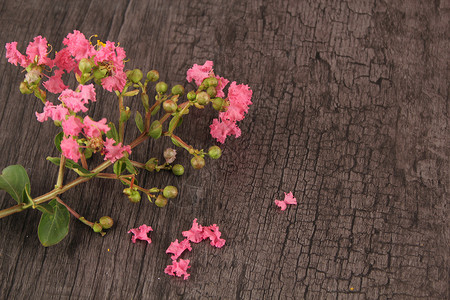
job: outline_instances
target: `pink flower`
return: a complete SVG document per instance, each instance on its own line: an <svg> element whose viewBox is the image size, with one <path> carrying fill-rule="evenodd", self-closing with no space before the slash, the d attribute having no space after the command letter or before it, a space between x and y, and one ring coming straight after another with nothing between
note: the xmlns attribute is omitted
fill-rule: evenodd
<svg viewBox="0 0 450 300"><path fill-rule="evenodd" d="M84 127L84 131L87 137L95 138L96 137L100 137L103 131L104 134L105 133L109 131L110 129L106 124L107 120L104 118L97 122L92 120L89 116L85 116L84 121L83 119Z"/></svg>
<svg viewBox="0 0 450 300"><path fill-rule="evenodd" d="M187 76L186 78L188 82L191 82L193 79L198 87L202 84L203 80L209 77L211 72L212 72L213 62L211 61L206 61L204 65L200 65L194 64L192 68L190 68L187 72Z"/></svg>
<svg viewBox="0 0 450 300"><path fill-rule="evenodd" d="M145 224L144 224L139 227L140 228L131 229L127 232L129 233L133 233L135 235L133 236L132 237L132 242L135 243L137 239L141 240L146 241L150 244L151 243L151 239L147 236L148 232L153 231L153 229Z"/></svg>
<svg viewBox="0 0 450 300"><path fill-rule="evenodd" d="M295 197L293 196L292 192L288 193L284 193L285 195L285 197L283 201L277 200L275 200L275 204L280 207L283 212L287 207L287 204L292 205L297 205L297 201Z"/></svg>
<svg viewBox="0 0 450 300"><path fill-rule="evenodd" d="M44 122L45 121L49 118L53 119L55 121L61 121L65 120L65 118L69 113L68 109L61 105L56 106L51 103L51 102L47 101L45 104L44 108L42 113L36 113L37 120L40 122Z"/></svg>
<svg viewBox="0 0 450 300"><path fill-rule="evenodd" d="M55 54L54 64L60 69L65 71L68 72L72 71L77 65L77 63L73 60L69 51L67 48L63 48L63 49Z"/></svg>
<svg viewBox="0 0 450 300"><path fill-rule="evenodd" d="M215 247L220 248L224 246L225 242L225 240L220 238L221 234L220 230L219 232L219 227L215 224L212 225L207 227L203 227L204 232L203 233L203 239L207 239L208 237L211 241L210 244Z"/></svg>
<svg viewBox="0 0 450 300"><path fill-rule="evenodd" d="M65 39L63 40L63 44L67 46L67 49L72 56L78 61L84 58L89 58L95 54L95 50L89 41L85 38L84 34L75 29L73 33L69 33Z"/></svg>
<svg viewBox="0 0 450 300"><path fill-rule="evenodd" d="M105 159L103 160L109 160L114 163L117 160L123 157L124 153L122 152L127 152L131 155L131 148L128 144L127 146L122 146L122 143L118 143L118 145L114 145L115 141L114 139L110 138L106 138L106 142L104 144L103 152L105 155Z"/></svg>
<svg viewBox="0 0 450 300"><path fill-rule="evenodd" d="M82 100L81 93L78 93L70 89L65 89L60 95L58 99L64 103L69 109L76 113L80 111L85 112L89 109L83 105L86 103Z"/></svg>
<svg viewBox="0 0 450 300"><path fill-rule="evenodd" d="M80 96L83 102L86 104L87 104L89 99L90 100L93 102L96 102L96 94L95 89L93 84L85 85L81 85L81 83L78 87L79 93L80 91Z"/></svg>
<svg viewBox="0 0 450 300"><path fill-rule="evenodd" d="M107 62L115 67L115 69L123 70L124 64L123 60L126 58L126 54L123 48L118 46L115 46L115 42L107 41L104 46L99 49L98 50L95 57L95 62L98 63L103 62Z"/></svg>
<svg viewBox="0 0 450 300"><path fill-rule="evenodd" d="M62 121L62 127L65 135L69 135L76 136L80 133L83 128L83 124L77 116L72 115L67 118L67 119Z"/></svg>
<svg viewBox="0 0 450 300"><path fill-rule="evenodd" d="M164 271L166 274L179 277L184 276L184 280L189 279L187 278L191 275L187 273L187 269L191 267L188 265L190 261L181 259L178 262L175 260L172 261L172 265L168 265Z"/></svg>
<svg viewBox="0 0 450 300"><path fill-rule="evenodd" d="M80 156L79 146L76 140L72 137L67 137L65 136L62 140L60 146L61 146L62 154L66 157L76 162L80 159L81 155Z"/></svg>
<svg viewBox="0 0 450 300"><path fill-rule="evenodd" d="M17 42L12 42L10 43L6 43L5 47L6 49L6 57L8 60L8 62L17 66L18 62L24 68L28 66L27 62L27 58L17 50Z"/></svg>
<svg viewBox="0 0 450 300"><path fill-rule="evenodd" d="M172 260L176 260L185 250L189 250L190 252L192 249L190 243L188 239L184 239L180 244L178 241L178 239L175 240L175 241L171 243L169 247L167 248L166 253L170 253L175 254L171 256Z"/></svg>
<svg viewBox="0 0 450 300"><path fill-rule="evenodd" d="M53 63L51 59L47 57L47 52L48 44L46 38L42 38L42 36L38 36L34 38L33 42L30 42L26 50L26 53L30 62L34 62L37 56L38 61L38 65L42 65L42 64L46 65L50 67L53 67Z"/></svg>
<svg viewBox="0 0 450 300"><path fill-rule="evenodd" d="M114 72L114 74L110 76L103 78L101 82L104 89L105 89L111 92L114 91L112 90L121 92L123 89L126 83L127 78L126 73L122 71L117 71L119 72Z"/></svg>
<svg viewBox="0 0 450 300"><path fill-rule="evenodd" d="M248 106L252 104L251 100L252 92L247 85L242 84L236 85L236 82L232 82L229 88L228 93L228 99L230 104L226 112L219 113L220 120L240 121L240 120L244 119L245 115L248 111L249 107Z"/></svg>
<svg viewBox="0 0 450 300"><path fill-rule="evenodd" d="M218 81L218 85L216 87L216 96L219 97L225 97L223 90L225 87L229 82L230 81L222 77L216 75L215 77Z"/></svg>
<svg viewBox="0 0 450 300"><path fill-rule="evenodd" d="M203 240L203 227L197 223L197 219L196 217L193 221L193 223L192 228L188 231L183 231L182 234L185 237L190 241L195 242L193 243L198 243Z"/></svg>
<svg viewBox="0 0 450 300"><path fill-rule="evenodd" d="M60 93L64 90L68 88L64 83L61 78L64 71L60 70L55 70L55 71L54 75L49 78L49 80L43 83L44 86L49 92L54 93Z"/></svg>
<svg viewBox="0 0 450 300"><path fill-rule="evenodd" d="M237 126L235 122L227 120L219 121L219 119L214 119L212 124L210 125L210 129L211 129L210 133L212 137L217 139L218 142L224 143L227 136L229 135L233 135L237 138L241 135L241 131Z"/></svg>

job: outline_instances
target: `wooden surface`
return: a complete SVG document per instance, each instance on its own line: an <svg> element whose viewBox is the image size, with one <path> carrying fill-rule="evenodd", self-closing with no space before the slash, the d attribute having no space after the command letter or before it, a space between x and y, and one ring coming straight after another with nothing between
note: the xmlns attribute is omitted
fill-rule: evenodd
<svg viewBox="0 0 450 300"><path fill-rule="evenodd" d="M140 180L147 187L171 184L179 187L180 195L161 210L146 201L132 205L121 193L122 185L116 182L95 179L64 194L62 199L88 219L95 220L104 215L112 216L117 224L102 238L73 218L68 236L57 247L41 247L36 234L40 212L31 210L0 219L0 299L429 299L449 299L449 128L449 1L274 1L5 1L0 3L0 45L17 40L21 51L35 35L44 35L57 50L66 34L77 28L88 36L96 34L103 40L119 41L130 59L126 68L157 69L168 84L182 83L191 88L185 81L186 70L195 63L213 60L217 74L252 86L254 104L241 124L242 138L226 140L221 160L209 161L201 172L187 167L185 176L175 178L169 174L142 174ZM51 122L39 124L33 115L43 107L36 99L19 93L18 86L23 77L21 69L7 63L2 45L0 64L0 168L19 163L30 173L32 197L50 191L56 181L57 168L44 159L55 154L53 138L57 131ZM226 241L225 248L217 249L203 243L193 245L193 251L183 256L191 260L191 277L186 281L162 273L171 258L165 252L171 241L182 238L181 231L189 229L195 217L202 224L218 223ZM191 112L179 134L196 147L206 148L215 143L207 132L215 113L211 110L207 113ZM103 92L90 110L95 118L105 117L115 121L115 97ZM161 154L171 141L147 142L132 154L138 162ZM152 244L131 243L128 230L145 223L153 227ZM272 202L292 190L299 202L281 213ZM3 191L0 195L0 209L15 204ZM126 103L133 109L143 109L137 98ZM130 140L139 133L133 124L127 128ZM180 151L181 162L188 166L189 155Z"/></svg>

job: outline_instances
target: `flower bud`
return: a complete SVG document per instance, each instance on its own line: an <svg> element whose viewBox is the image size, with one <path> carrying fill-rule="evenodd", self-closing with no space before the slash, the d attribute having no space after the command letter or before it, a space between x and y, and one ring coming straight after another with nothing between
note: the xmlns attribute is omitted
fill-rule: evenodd
<svg viewBox="0 0 450 300"><path fill-rule="evenodd" d="M165 159L168 164L172 163L176 158L177 151L176 150L171 148L167 148L163 153L163 155Z"/></svg>
<svg viewBox="0 0 450 300"><path fill-rule="evenodd" d="M177 176L180 176L184 174L184 168L181 164L177 164L173 166L172 169L173 174Z"/></svg>
<svg viewBox="0 0 450 300"><path fill-rule="evenodd" d="M185 90L183 86L181 85L175 85L174 87L173 85L171 92L172 90L172 94L177 95L181 95L179 96L183 95Z"/></svg>
<svg viewBox="0 0 450 300"><path fill-rule="evenodd" d="M123 191L124 194L128 196L130 196L132 193L132 189L130 188L125 188Z"/></svg>
<svg viewBox="0 0 450 300"><path fill-rule="evenodd" d="M167 205L168 200L162 195L158 195L157 199L155 200L155 204L159 207L163 207Z"/></svg>
<svg viewBox="0 0 450 300"><path fill-rule="evenodd" d="M163 83L162 81L157 83L155 88L158 93L162 94L166 93L168 89L168 85L164 82Z"/></svg>
<svg viewBox="0 0 450 300"><path fill-rule="evenodd" d="M97 233L100 233L101 232L103 228L102 227L99 223L94 223L94 225L92 227L93 231Z"/></svg>
<svg viewBox="0 0 450 300"><path fill-rule="evenodd" d="M209 103L210 99L210 96L205 92L199 92L196 97L197 103L201 105L205 105Z"/></svg>
<svg viewBox="0 0 450 300"><path fill-rule="evenodd" d="M107 73L107 70L103 68L102 69L98 68L100 69L96 69L93 73L95 79L101 79L105 77L106 77Z"/></svg>
<svg viewBox="0 0 450 300"><path fill-rule="evenodd" d="M202 84L206 87L214 87L218 85L218 81L217 78L213 77L209 77L205 79L204 80Z"/></svg>
<svg viewBox="0 0 450 300"><path fill-rule="evenodd" d="M172 186L166 186L163 191L163 196L166 198L174 198L178 195L178 191L176 187Z"/></svg>
<svg viewBox="0 0 450 300"><path fill-rule="evenodd" d="M194 91L190 91L189 93L188 91L187 98L189 101L192 101L196 99L196 93Z"/></svg>
<svg viewBox="0 0 450 300"><path fill-rule="evenodd" d="M145 167L146 170L151 172L154 171L158 163L158 160L156 158L152 158L150 159L146 162Z"/></svg>
<svg viewBox="0 0 450 300"><path fill-rule="evenodd" d="M221 147L215 146L211 146L208 151L208 155L213 159L217 159L221 157L222 152L220 148Z"/></svg>
<svg viewBox="0 0 450 300"><path fill-rule="evenodd" d="M155 139L157 139L161 136L162 132L162 127L161 123L157 120L150 125L150 126L149 130L148 135Z"/></svg>
<svg viewBox="0 0 450 300"><path fill-rule="evenodd" d="M169 99L163 102L163 108L166 112L171 113L175 112L177 109L177 105L174 101Z"/></svg>
<svg viewBox="0 0 450 300"><path fill-rule="evenodd" d="M132 190L131 195L128 196L128 197L130 201L130 202L134 203L138 203L141 199L141 197L140 193L136 190Z"/></svg>
<svg viewBox="0 0 450 300"><path fill-rule="evenodd" d="M220 98L214 98L212 101L212 105L215 110L220 111L225 111L226 105L224 99Z"/></svg>
<svg viewBox="0 0 450 300"><path fill-rule="evenodd" d="M150 81L154 82L158 80L159 80L159 72L155 70L152 70L147 73L147 79Z"/></svg>
<svg viewBox="0 0 450 300"><path fill-rule="evenodd" d="M127 72L127 76L130 81L134 83L136 83L140 82L143 77L143 74L141 70L139 69L135 69L128 73Z"/></svg>
<svg viewBox="0 0 450 300"><path fill-rule="evenodd" d="M83 73L90 73L92 69L92 63L89 59L85 58L81 59L78 66L80 71Z"/></svg>
<svg viewBox="0 0 450 300"><path fill-rule="evenodd" d="M29 89L28 84L25 82L21 82L19 88L20 92L23 94L29 94L33 93L33 91Z"/></svg>
<svg viewBox="0 0 450 300"><path fill-rule="evenodd" d="M203 157L199 156L194 156L191 160L191 165L192 165L194 169L200 169L204 167L205 165L205 161Z"/></svg>
<svg viewBox="0 0 450 300"><path fill-rule="evenodd" d="M114 222L112 218L108 216L104 216L100 218L99 223L103 229L108 229L112 227Z"/></svg>
<svg viewBox="0 0 450 300"><path fill-rule="evenodd" d="M211 97L215 97L217 93L216 88L212 86L211 86L209 87L208 87L206 91L209 96Z"/></svg>

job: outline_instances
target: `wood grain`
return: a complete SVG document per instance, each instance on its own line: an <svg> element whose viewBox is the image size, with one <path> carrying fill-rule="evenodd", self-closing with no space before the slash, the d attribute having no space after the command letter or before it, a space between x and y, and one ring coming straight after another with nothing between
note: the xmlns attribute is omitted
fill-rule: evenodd
<svg viewBox="0 0 450 300"><path fill-rule="evenodd" d="M31 210L0 220L0 299L449 299L449 227L448 223L449 149L449 5L448 1L255 1L3 1L0 5L0 44L17 40L21 51L35 35L44 35L57 50L67 33L77 29L89 36L97 33L100 39L120 42L127 52L127 68L158 69L163 79L171 85L185 82L185 72L193 64L213 59L217 74L250 86L254 90L253 104L246 119L240 123L243 135L238 139L226 141L220 161L209 161L201 172L188 167L189 157L183 152L180 161L187 167L185 176L175 178L169 174L142 174L139 181L149 187L171 184L179 187L180 195L162 210L146 201L133 205L122 195L120 183L95 179L64 194L63 199L87 219L94 220L109 214L117 223L103 239L78 221L72 220L70 234L57 246L46 248L40 246L37 236L39 213ZM5 49L0 47L0 167L21 163L30 174L32 195L37 196L49 191L56 181L57 169L44 158L57 155L52 143L56 130L51 122L39 124L33 115L43 104L17 91L24 74L5 59ZM218 224L227 242L225 248L217 249L203 243L193 245L193 251L183 256L191 260L190 278L186 281L162 273L171 258L165 252L171 241L182 238L181 231L189 229L194 218L204 225ZM207 148L214 143L207 130L215 114L193 111L179 133L197 148ZM115 97L102 92L90 109L94 118L115 119ZM133 153L133 160L144 161L153 156L160 156L170 142L148 142ZM128 230L145 223L153 227L152 244L130 242ZM281 213L272 202L292 190L300 204ZM0 209L15 204L3 191L0 195ZM137 98L126 103L132 109L143 109ZM130 140L139 133L132 123L127 129ZM66 174L65 181L76 177Z"/></svg>

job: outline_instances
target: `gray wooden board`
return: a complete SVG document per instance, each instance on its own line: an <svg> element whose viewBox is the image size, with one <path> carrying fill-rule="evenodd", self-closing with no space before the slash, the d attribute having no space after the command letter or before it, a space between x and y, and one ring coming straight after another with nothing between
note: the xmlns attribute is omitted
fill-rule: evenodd
<svg viewBox="0 0 450 300"><path fill-rule="evenodd" d="M196 171L189 167L189 154L180 150L180 162L186 166L186 174L178 179L168 173L141 174L140 182L147 187L171 184L179 187L180 195L161 210L144 199L138 204L129 203L121 193L123 186L118 182L95 179L64 194L62 199L88 219L93 220L108 214L117 222L103 239L72 217L70 234L58 245L48 248L41 247L36 234L40 212L29 210L0 220L0 299L407 299L449 299L449 226L448 221L449 153L448 126L450 5L448 1L294 1L3 1L0 5L0 45L17 40L21 51L35 35L45 36L57 51L68 32L78 29L88 36L96 34L103 40L119 41L128 55L127 68L158 69L163 79L171 85L179 83L192 88L185 80L186 70L195 63L213 60L217 74L252 87L254 103L244 121L238 123L243 133L239 139L229 138L223 147L223 157L217 161L208 160L204 170ZM56 182L57 168L44 158L57 155L52 139L57 131L51 122L37 123L34 113L42 110L42 104L30 96L19 94L18 87L23 77L22 69L7 63L3 45L0 49L0 167L21 163L30 174L32 195L36 197L50 190ZM163 274L171 259L165 252L171 241L182 238L181 231L189 229L194 218L204 225L218 224L226 241L225 247L216 250L206 242L193 245L193 251L182 255L191 261L190 278L186 281ZM215 144L209 135L208 127L215 115L210 109L202 113L193 109L178 134L199 149ZM114 121L116 101L112 94L99 92L98 101L89 108L94 119L105 117ZM153 156L161 157L170 140L149 141L133 152L133 159L141 162ZM153 226L152 243L131 243L128 230L144 223ZM273 202L292 190L300 203L281 213ZM3 191L0 195L0 209L15 204ZM142 104L137 100L125 100L129 108L142 110ZM132 122L127 128L130 140L139 133ZM75 179L74 174L67 174L65 180Z"/></svg>

